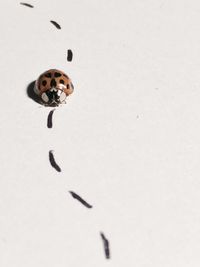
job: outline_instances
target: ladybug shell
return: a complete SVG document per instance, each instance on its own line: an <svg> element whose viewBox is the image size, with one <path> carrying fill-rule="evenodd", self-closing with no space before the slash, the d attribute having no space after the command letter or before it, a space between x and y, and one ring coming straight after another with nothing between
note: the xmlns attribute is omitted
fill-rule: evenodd
<svg viewBox="0 0 200 267"><path fill-rule="evenodd" d="M62 90L66 95L67 96L73 93L74 88L72 83L69 77L63 72L59 70L55 69L51 69L47 71L40 75L36 82L37 93L41 96L42 94L43 93L49 90L54 87L55 88L59 90Z"/></svg>

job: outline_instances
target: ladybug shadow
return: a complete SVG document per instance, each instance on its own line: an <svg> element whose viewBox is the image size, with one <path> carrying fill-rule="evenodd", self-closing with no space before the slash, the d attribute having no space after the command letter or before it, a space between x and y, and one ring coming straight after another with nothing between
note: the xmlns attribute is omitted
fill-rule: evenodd
<svg viewBox="0 0 200 267"><path fill-rule="evenodd" d="M27 96L37 103L41 104L41 100L39 96L34 92L35 81L33 81L29 84L28 85L26 89Z"/></svg>

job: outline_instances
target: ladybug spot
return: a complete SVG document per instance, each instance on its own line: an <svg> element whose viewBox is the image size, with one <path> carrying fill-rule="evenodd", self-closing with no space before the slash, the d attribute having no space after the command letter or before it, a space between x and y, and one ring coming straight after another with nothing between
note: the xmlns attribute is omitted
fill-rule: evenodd
<svg viewBox="0 0 200 267"><path fill-rule="evenodd" d="M51 78L51 73L50 72L44 75L46 76L44 77Z"/></svg>
<svg viewBox="0 0 200 267"><path fill-rule="evenodd" d="M69 77L65 74L62 75L69 79Z"/></svg>
<svg viewBox="0 0 200 267"><path fill-rule="evenodd" d="M69 89L70 88L68 83L67 85L67 89Z"/></svg>
<svg viewBox="0 0 200 267"><path fill-rule="evenodd" d="M64 84L64 80L62 79L61 78L59 82L62 84Z"/></svg>
<svg viewBox="0 0 200 267"><path fill-rule="evenodd" d="M55 72L54 77L56 77L56 78L61 76L61 73L57 72Z"/></svg>
<svg viewBox="0 0 200 267"><path fill-rule="evenodd" d="M50 85L52 87L56 87L57 85L56 81L54 80L56 79L52 79Z"/></svg>
<svg viewBox="0 0 200 267"><path fill-rule="evenodd" d="M43 86L46 86L47 82L46 80L43 80L42 83Z"/></svg>

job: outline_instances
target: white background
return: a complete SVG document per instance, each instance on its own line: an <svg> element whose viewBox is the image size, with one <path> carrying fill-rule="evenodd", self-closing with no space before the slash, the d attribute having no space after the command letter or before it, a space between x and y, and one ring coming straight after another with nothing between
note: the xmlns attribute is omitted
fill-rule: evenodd
<svg viewBox="0 0 200 267"><path fill-rule="evenodd" d="M32 9L21 5L18 1L0 0L0 86L1 93L0 116L0 267L101 267L105 266L118 267L195 267L200 265L200 49L200 1L168 0L60 0L26 1L36 7ZM55 110L53 130L46 127L46 121L50 108L42 107L27 96L26 87L44 71L50 68L57 68L66 72L71 78L75 87L74 95L70 96L66 105ZM110 242L112 260L105 259L99 231L103 231ZM89 210L70 196L69 190L75 191L95 207ZM54 150L55 159L63 169L59 174L49 165L48 154L50 148ZM74 57L72 62L67 62L67 49L72 49ZM58 30L48 21L55 20L61 25L62 29Z"/></svg>

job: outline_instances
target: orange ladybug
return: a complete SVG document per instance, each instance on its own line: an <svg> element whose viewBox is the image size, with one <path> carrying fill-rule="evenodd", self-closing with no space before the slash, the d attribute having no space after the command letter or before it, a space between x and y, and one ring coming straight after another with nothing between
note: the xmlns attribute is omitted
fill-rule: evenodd
<svg viewBox="0 0 200 267"><path fill-rule="evenodd" d="M60 104L66 103L65 101L66 97L73 93L74 89L74 87L72 83L70 78L63 72L59 70L55 69L51 69L47 71L46 71L40 75L38 79L36 80L34 90L36 94L40 96L43 103L48 106L57 106Z"/></svg>

